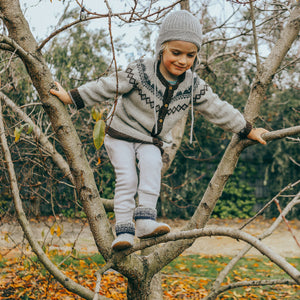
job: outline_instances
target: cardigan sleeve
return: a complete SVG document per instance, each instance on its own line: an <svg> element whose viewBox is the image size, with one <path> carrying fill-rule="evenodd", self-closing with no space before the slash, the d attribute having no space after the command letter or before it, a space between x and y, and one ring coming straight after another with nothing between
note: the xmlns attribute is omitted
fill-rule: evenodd
<svg viewBox="0 0 300 300"><path fill-rule="evenodd" d="M133 86L129 83L128 74L123 71L118 71L117 75L114 73L107 77L102 77L97 80L89 82L77 88L70 90L69 93L73 102L78 109L84 108L86 106L91 106L97 103L111 99L115 98L117 94L120 95L130 92Z"/></svg>
<svg viewBox="0 0 300 300"><path fill-rule="evenodd" d="M199 78L200 82L195 90L194 95L194 105L195 109L199 111L204 117L206 119L216 125L227 131L238 133L242 132L243 137L246 133L246 129L248 131L250 123L247 122L242 114L229 103L220 99L204 81Z"/></svg>

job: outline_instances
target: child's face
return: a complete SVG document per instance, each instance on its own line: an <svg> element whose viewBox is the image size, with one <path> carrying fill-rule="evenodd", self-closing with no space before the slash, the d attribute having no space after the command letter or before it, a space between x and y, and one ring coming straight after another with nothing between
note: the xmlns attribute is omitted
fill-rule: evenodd
<svg viewBox="0 0 300 300"><path fill-rule="evenodd" d="M181 41L170 41L163 52L160 67L160 71L166 80L175 80L182 74L193 66L197 53L197 48L195 44L189 42Z"/></svg>

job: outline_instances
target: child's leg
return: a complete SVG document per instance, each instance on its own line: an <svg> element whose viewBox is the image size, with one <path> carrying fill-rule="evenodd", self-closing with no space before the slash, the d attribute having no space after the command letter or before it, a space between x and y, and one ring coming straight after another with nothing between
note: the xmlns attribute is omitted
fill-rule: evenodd
<svg viewBox="0 0 300 300"><path fill-rule="evenodd" d="M105 145L107 152L115 171L116 177L114 203L114 208L116 223L116 231L117 237L112 246L114 250L119 250L127 248L133 245L133 240L135 232L135 227L133 221L133 215L135 207L135 202L134 198L137 190L137 185L138 181L136 169L136 158L134 144L132 143L112 138L113 137L105 136Z"/></svg>
<svg viewBox="0 0 300 300"><path fill-rule="evenodd" d="M135 209L136 231L137 237L143 238L157 236L167 233L171 230L167 224L156 222L156 208L157 200L160 194L161 178L162 161L160 149L156 146L151 144L141 144L136 148L139 171L140 171L139 178L140 179L138 191L139 206Z"/></svg>
<svg viewBox="0 0 300 300"><path fill-rule="evenodd" d="M160 194L161 179L162 159L160 150L157 146L150 144L140 144L135 151L137 151L138 167L140 172L139 175L139 183L138 190L139 206L156 209L157 200Z"/></svg>

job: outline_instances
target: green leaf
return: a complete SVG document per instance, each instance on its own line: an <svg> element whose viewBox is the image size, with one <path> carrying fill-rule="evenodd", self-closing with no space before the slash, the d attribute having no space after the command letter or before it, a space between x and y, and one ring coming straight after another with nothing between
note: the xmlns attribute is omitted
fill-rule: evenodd
<svg viewBox="0 0 300 300"><path fill-rule="evenodd" d="M101 147L104 141L105 133L105 122L102 120L100 120L96 122L93 132L93 136L94 144L97 150Z"/></svg>
<svg viewBox="0 0 300 300"><path fill-rule="evenodd" d="M31 134L33 130L33 126L30 124L26 124L28 125L28 129L26 133L29 134Z"/></svg>

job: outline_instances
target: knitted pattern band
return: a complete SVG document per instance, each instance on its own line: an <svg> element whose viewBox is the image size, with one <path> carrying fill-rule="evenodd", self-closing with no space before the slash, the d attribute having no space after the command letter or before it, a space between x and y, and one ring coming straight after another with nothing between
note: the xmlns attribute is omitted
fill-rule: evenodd
<svg viewBox="0 0 300 300"><path fill-rule="evenodd" d="M116 224L115 228L116 232L117 237L118 236L122 234L130 234L135 235L135 226L133 222L130 222L126 223L120 223Z"/></svg>
<svg viewBox="0 0 300 300"><path fill-rule="evenodd" d="M137 207L135 210L134 214L134 218L135 220L144 219L153 220L155 221L157 216L157 212L156 210L151 208Z"/></svg>

